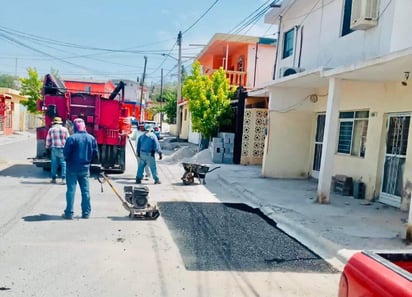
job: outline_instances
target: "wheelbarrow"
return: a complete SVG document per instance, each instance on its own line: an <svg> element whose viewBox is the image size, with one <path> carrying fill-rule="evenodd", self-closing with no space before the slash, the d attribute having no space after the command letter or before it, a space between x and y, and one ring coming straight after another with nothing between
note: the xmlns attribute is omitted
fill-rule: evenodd
<svg viewBox="0 0 412 297"><path fill-rule="evenodd" d="M210 170L209 171L209 166L202 164L186 163L182 163L183 167L185 171L181 179L182 179L184 185L188 185L194 183L194 178L198 178L200 184L206 184L205 180L206 174L220 168L220 166L218 166Z"/></svg>

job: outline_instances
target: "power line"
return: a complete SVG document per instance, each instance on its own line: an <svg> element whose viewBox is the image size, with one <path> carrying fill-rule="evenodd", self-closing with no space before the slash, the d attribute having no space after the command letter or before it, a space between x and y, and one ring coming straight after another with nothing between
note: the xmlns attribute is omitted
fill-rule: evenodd
<svg viewBox="0 0 412 297"><path fill-rule="evenodd" d="M270 8L269 4L273 2L273 0L268 0L251 13L246 17L238 24L229 31L228 34L238 34L232 32L240 32L253 22L257 18L262 16L266 11L270 9Z"/></svg>
<svg viewBox="0 0 412 297"><path fill-rule="evenodd" d="M186 33L191 29L206 15L219 1L220 0L215 0L215 1L201 16L188 28L181 33L184 34Z"/></svg>
<svg viewBox="0 0 412 297"><path fill-rule="evenodd" d="M47 44L51 43L59 46L72 48L76 49L80 49L98 51L113 53L138 53L145 54L150 52L163 51L161 50L142 50L138 51L130 49L135 48L140 48L146 46L144 45L138 47L134 47L126 49L114 49L94 47L80 45L73 43L64 42L35 35L26 33L8 28L0 25L0 31L8 34L17 36L34 41L36 41ZM155 44L169 41L171 39L167 40L150 43L148 44Z"/></svg>
<svg viewBox="0 0 412 297"><path fill-rule="evenodd" d="M41 54L55 59L59 61L70 65L73 66L89 71L91 70L96 71L92 69L85 67L84 66L69 62L63 59L49 54L43 51L25 44L15 39L5 35L2 33L0 33L0 37L4 37L3 38L12 42L24 48L26 48Z"/></svg>

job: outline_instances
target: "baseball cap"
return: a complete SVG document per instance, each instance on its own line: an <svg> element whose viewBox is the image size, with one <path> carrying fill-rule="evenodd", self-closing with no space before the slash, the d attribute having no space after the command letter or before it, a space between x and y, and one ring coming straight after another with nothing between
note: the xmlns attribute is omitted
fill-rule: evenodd
<svg viewBox="0 0 412 297"><path fill-rule="evenodd" d="M74 125L75 131L86 131L85 123L83 119L79 118L78 118L73 121Z"/></svg>
<svg viewBox="0 0 412 297"><path fill-rule="evenodd" d="M152 124L146 124L145 127L145 131L153 132L154 130L154 128Z"/></svg>

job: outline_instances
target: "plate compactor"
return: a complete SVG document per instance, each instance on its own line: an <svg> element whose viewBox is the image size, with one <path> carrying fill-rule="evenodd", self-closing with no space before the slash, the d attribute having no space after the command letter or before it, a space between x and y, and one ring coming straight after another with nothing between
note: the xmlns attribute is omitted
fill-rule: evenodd
<svg viewBox="0 0 412 297"><path fill-rule="evenodd" d="M104 182L107 182L115 194L119 199L122 203L123 207L129 212L129 218L134 219L134 218L139 219L154 220L158 218L160 214L159 210L157 207L156 203L149 203L149 188L146 186L124 186L125 197L123 198L116 189L113 185L110 180L105 174L101 174L98 179L102 186ZM103 186L101 187L102 191L103 191Z"/></svg>

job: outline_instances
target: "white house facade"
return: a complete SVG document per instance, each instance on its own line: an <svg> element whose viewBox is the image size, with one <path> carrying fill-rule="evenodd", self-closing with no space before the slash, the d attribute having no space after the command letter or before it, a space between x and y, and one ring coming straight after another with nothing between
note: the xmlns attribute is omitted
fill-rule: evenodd
<svg viewBox="0 0 412 297"><path fill-rule="evenodd" d="M409 222L411 222L410 198L412 190L412 143L412 135L410 131L412 108L412 81L408 80L412 69L412 36L408 27L412 2L405 0L285 0L273 3L273 7L265 16L265 23L278 24L278 50L274 68L275 79L267 84L264 90L269 96L268 126L262 170L262 176L291 178L312 176L318 179L318 203L329 203L333 176L346 176L366 185L365 198L369 200L373 199L409 212ZM412 236L412 229L408 223L407 235Z"/></svg>

